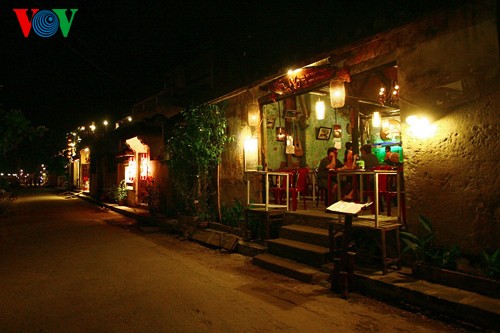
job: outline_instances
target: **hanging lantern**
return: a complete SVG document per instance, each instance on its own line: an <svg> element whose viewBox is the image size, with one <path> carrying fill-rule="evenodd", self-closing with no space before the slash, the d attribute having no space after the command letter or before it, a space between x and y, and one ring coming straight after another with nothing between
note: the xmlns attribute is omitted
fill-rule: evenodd
<svg viewBox="0 0 500 333"><path fill-rule="evenodd" d="M340 108L344 106L345 104L345 90L344 81L337 79L335 79L330 81L330 96L331 106L334 108Z"/></svg>
<svg viewBox="0 0 500 333"><path fill-rule="evenodd" d="M286 136L286 132L284 127L277 127L276 130L276 140L279 141L284 141Z"/></svg>
<svg viewBox="0 0 500 333"><path fill-rule="evenodd" d="M317 120L323 120L325 117L325 103L322 101L318 99L315 106Z"/></svg>
<svg viewBox="0 0 500 333"><path fill-rule="evenodd" d="M372 126L375 127L380 127L381 125L381 117L380 112L375 111L373 114L372 122Z"/></svg>
<svg viewBox="0 0 500 333"><path fill-rule="evenodd" d="M247 113L248 111L248 125L254 127L258 126L260 123L260 110L258 102L254 101L253 101L248 104Z"/></svg>

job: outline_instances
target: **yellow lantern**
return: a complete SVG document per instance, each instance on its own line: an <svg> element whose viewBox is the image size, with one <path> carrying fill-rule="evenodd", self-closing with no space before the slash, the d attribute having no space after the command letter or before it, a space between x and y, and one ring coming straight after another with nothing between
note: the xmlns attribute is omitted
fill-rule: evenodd
<svg viewBox="0 0 500 333"><path fill-rule="evenodd" d="M345 88L343 80L335 79L330 81L330 96L331 106L334 108L340 108L344 106L345 104Z"/></svg>

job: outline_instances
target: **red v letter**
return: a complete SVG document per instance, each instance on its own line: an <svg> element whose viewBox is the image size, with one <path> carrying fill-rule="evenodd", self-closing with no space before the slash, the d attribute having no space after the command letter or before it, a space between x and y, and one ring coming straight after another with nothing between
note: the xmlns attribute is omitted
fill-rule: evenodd
<svg viewBox="0 0 500 333"><path fill-rule="evenodd" d="M24 36L26 39L29 35L31 28L31 22L28 18L27 13L28 9L13 9L13 10L16 14ZM32 17L40 10L38 9L31 9L32 13Z"/></svg>

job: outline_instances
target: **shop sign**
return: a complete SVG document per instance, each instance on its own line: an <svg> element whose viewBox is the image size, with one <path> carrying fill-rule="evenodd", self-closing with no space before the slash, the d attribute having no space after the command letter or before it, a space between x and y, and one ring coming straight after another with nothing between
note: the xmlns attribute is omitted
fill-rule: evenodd
<svg viewBox="0 0 500 333"><path fill-rule="evenodd" d="M284 76L269 83L266 87L271 91L279 95L289 95L301 90L309 88L326 81L330 80L336 72L335 68L328 66L323 66L319 67L305 67L290 74Z"/></svg>

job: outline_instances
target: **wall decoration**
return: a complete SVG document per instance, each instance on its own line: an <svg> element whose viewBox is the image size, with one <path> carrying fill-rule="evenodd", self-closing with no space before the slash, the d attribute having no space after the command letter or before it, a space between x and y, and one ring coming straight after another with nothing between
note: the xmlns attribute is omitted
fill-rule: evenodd
<svg viewBox="0 0 500 333"><path fill-rule="evenodd" d="M341 125L337 124L335 124L334 127L334 138L341 138L342 136L342 132Z"/></svg>
<svg viewBox="0 0 500 333"><path fill-rule="evenodd" d="M296 115L297 111L295 110L286 110L285 113L284 118L287 119L294 119Z"/></svg>
<svg viewBox="0 0 500 333"><path fill-rule="evenodd" d="M267 125L266 123L267 128L273 129L275 125L276 119L276 117L267 117Z"/></svg>
<svg viewBox="0 0 500 333"><path fill-rule="evenodd" d="M382 121L382 125L380 131L380 136L382 140L387 141L400 141L401 137L401 125L399 120L390 118L392 119L390 119Z"/></svg>
<svg viewBox="0 0 500 333"><path fill-rule="evenodd" d="M332 128L324 127L320 127L318 131L317 138L317 140L328 140L330 139L331 131L332 133Z"/></svg>

